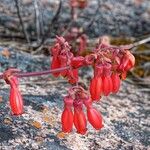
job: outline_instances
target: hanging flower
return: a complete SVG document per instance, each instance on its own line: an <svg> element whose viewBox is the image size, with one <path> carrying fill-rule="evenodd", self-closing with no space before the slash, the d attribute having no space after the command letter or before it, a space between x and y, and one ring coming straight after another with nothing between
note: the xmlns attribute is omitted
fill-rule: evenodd
<svg viewBox="0 0 150 150"><path fill-rule="evenodd" d="M119 91L120 85L120 81L121 83L119 75L116 73L115 73L111 75L112 85L112 91L113 93L117 93Z"/></svg>
<svg viewBox="0 0 150 150"><path fill-rule="evenodd" d="M90 91L91 97L93 101L98 101L100 99L102 92L102 81L101 77L95 77L91 80L90 85Z"/></svg>
<svg viewBox="0 0 150 150"><path fill-rule="evenodd" d="M108 63L104 65L104 71L102 79L103 87L103 94L106 96L108 96L112 90L112 85L113 87L111 77L111 64Z"/></svg>
<svg viewBox="0 0 150 150"><path fill-rule="evenodd" d="M101 129L103 126L102 121L102 117L100 113L94 108L92 107L88 107L87 110L87 114L88 120L93 127L97 130Z"/></svg>
<svg viewBox="0 0 150 150"><path fill-rule="evenodd" d="M58 58L54 57L53 57L51 65L51 69L55 69L60 68L60 62ZM53 76L58 77L60 74L60 72L56 72L58 73L53 73L52 72Z"/></svg>
<svg viewBox="0 0 150 150"><path fill-rule="evenodd" d="M135 58L131 53L130 51L127 51L126 54L128 58L128 62L126 66L125 67L126 72L127 71L131 69L135 64Z"/></svg>
<svg viewBox="0 0 150 150"><path fill-rule="evenodd" d="M74 104L74 122L75 128L76 128L78 133L83 134L85 134L87 130L86 125L87 127L87 123L85 115L83 111L82 104L83 106L82 102L79 102L75 101Z"/></svg>
<svg viewBox="0 0 150 150"><path fill-rule="evenodd" d="M61 117L62 129L63 132L71 132L73 125L73 113L71 108L73 105L73 99L71 97L67 96L64 98L64 110Z"/></svg>
<svg viewBox="0 0 150 150"><path fill-rule="evenodd" d="M18 84L18 80L17 77L13 76L12 76L8 79L10 86L10 96L9 101L10 99L10 104L11 110L13 115L21 115L23 112L23 101L22 96L19 90Z"/></svg>

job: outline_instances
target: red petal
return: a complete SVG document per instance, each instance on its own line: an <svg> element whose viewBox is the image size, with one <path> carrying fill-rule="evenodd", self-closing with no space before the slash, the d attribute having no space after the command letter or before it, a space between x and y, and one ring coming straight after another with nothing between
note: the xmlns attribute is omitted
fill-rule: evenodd
<svg viewBox="0 0 150 150"><path fill-rule="evenodd" d="M81 110L77 108L75 108L74 113L74 124L77 130L77 132L81 134L85 134L87 130L86 126L87 126L86 118L84 112Z"/></svg>
<svg viewBox="0 0 150 150"><path fill-rule="evenodd" d="M23 100L20 92L17 88L11 87L10 92L10 106L13 114L16 115L21 115L23 112Z"/></svg>
<svg viewBox="0 0 150 150"><path fill-rule="evenodd" d="M126 67L129 61L129 59L127 55L125 54L121 60L121 61L120 65L118 69L122 71L124 71L124 70Z"/></svg>
<svg viewBox="0 0 150 150"><path fill-rule="evenodd" d="M108 96L112 90L113 86L112 88L113 84L112 86L112 81L110 76L105 76L102 78L103 88L103 94L106 96Z"/></svg>
<svg viewBox="0 0 150 150"><path fill-rule="evenodd" d="M128 51L127 54L129 58L130 62L132 66L132 68L135 64L135 57L130 53L132 52Z"/></svg>
<svg viewBox="0 0 150 150"><path fill-rule="evenodd" d="M53 58L51 65L51 69L55 69L60 68L60 62L57 58ZM57 73L53 73L52 72L53 76L58 77L60 73L59 72Z"/></svg>
<svg viewBox="0 0 150 150"><path fill-rule="evenodd" d="M62 114L61 119L62 124L62 128L63 132L71 132L73 125L73 113L71 109L71 108L66 107Z"/></svg>
<svg viewBox="0 0 150 150"><path fill-rule="evenodd" d="M98 101L100 98L102 91L102 81L101 77L95 77L91 80L90 85L90 92L92 100Z"/></svg>
<svg viewBox="0 0 150 150"><path fill-rule="evenodd" d="M101 129L103 126L102 121L102 117L100 113L95 109L94 108L90 108L88 109L87 110L87 114L88 120L93 127L97 130Z"/></svg>
<svg viewBox="0 0 150 150"><path fill-rule="evenodd" d="M112 86L113 84L112 91L113 93L117 93L119 91L120 85L120 78L118 74L112 74L111 78L112 80Z"/></svg>

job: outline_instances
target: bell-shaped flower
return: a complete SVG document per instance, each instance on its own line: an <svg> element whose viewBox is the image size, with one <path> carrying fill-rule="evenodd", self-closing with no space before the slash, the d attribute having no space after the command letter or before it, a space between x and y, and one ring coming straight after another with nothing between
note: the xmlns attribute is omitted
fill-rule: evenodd
<svg viewBox="0 0 150 150"><path fill-rule="evenodd" d="M102 92L102 81L101 77L95 77L91 80L90 85L90 91L91 97L93 101L98 101L100 99Z"/></svg>
<svg viewBox="0 0 150 150"><path fill-rule="evenodd" d="M102 117L100 113L94 108L92 107L88 107L87 110L87 114L88 120L93 127L97 130L101 129L103 126L102 121Z"/></svg>
<svg viewBox="0 0 150 150"><path fill-rule="evenodd" d="M102 82L103 88L102 86L103 94L106 96L108 96L112 90L112 85L113 87L112 83L111 74L111 64L107 63L106 65L105 63L103 77L102 78Z"/></svg>
<svg viewBox="0 0 150 150"><path fill-rule="evenodd" d="M63 132L71 132L73 125L73 113L71 108L73 104L73 99L68 96L67 95L64 99L64 105L65 103L64 108L64 110L61 117L62 129Z"/></svg>
<svg viewBox="0 0 150 150"><path fill-rule="evenodd" d="M112 81L111 76L104 76L102 79L103 87L102 91L103 89L103 93L106 97L107 96L112 92L113 85Z"/></svg>
<svg viewBox="0 0 150 150"><path fill-rule="evenodd" d="M86 119L82 106L83 104L80 102L75 102L74 105L74 123L76 130L77 128L77 133L84 134L85 134L87 130L86 125L87 127L87 123Z"/></svg>
<svg viewBox="0 0 150 150"><path fill-rule="evenodd" d="M51 65L51 69L55 69L60 68L60 62L58 58L54 57L53 57ZM58 77L60 74L60 72L56 72L58 73L53 73L52 72L53 76Z"/></svg>
<svg viewBox="0 0 150 150"><path fill-rule="evenodd" d="M18 83L18 79L15 77L13 76L9 78L9 83L11 88L10 89L10 98L9 98L11 110L13 115L21 115L23 112L23 101L22 96L19 90Z"/></svg>
<svg viewBox="0 0 150 150"><path fill-rule="evenodd" d="M120 81L121 83L119 75L116 73L115 73L111 75L112 85L112 91L113 93L117 93L119 91L120 85Z"/></svg>
<svg viewBox="0 0 150 150"><path fill-rule="evenodd" d="M60 64L61 67L67 67L65 66L70 65L71 61L71 60L73 57L73 53L63 50L59 56ZM65 71L61 71L61 75L64 77L67 76L68 70L63 70Z"/></svg>

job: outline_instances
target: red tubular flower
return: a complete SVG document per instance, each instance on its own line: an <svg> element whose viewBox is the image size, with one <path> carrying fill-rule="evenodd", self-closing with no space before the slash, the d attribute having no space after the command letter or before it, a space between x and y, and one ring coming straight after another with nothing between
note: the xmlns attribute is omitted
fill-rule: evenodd
<svg viewBox="0 0 150 150"><path fill-rule="evenodd" d="M73 104L73 99L67 96L67 97L64 98L64 104L65 102L64 109L64 110L61 117L62 127L62 131L65 132L71 132L73 125L73 113L71 108Z"/></svg>
<svg viewBox="0 0 150 150"><path fill-rule="evenodd" d="M10 99L9 97L11 110L13 114L14 115L21 115L23 112L23 100L20 92L18 86L18 79L15 77L13 76L9 78L9 83L11 87L10 92Z"/></svg>
<svg viewBox="0 0 150 150"><path fill-rule="evenodd" d="M53 57L51 65L51 69L55 69L60 68L60 62L58 58L57 57ZM57 77L61 74L59 72L57 73L53 73L52 72L53 76Z"/></svg>
<svg viewBox="0 0 150 150"><path fill-rule="evenodd" d="M127 65L128 65L129 59L127 55L125 54L122 58L120 64L118 68L118 70L123 71L124 71Z"/></svg>
<svg viewBox="0 0 150 150"><path fill-rule="evenodd" d="M104 76L103 78L102 76L103 90L103 94L106 96L108 96L112 90L113 85L112 84L111 76Z"/></svg>
<svg viewBox="0 0 150 150"><path fill-rule="evenodd" d="M107 63L106 65L105 63L104 70L104 74L102 78L103 88L102 86L103 92L103 94L106 96L108 96L112 90L113 86L112 84L111 73L111 65Z"/></svg>
<svg viewBox="0 0 150 150"><path fill-rule="evenodd" d="M91 97L93 101L98 101L100 99L102 91L102 81L101 77L95 77L91 80L90 85L90 91Z"/></svg>
<svg viewBox="0 0 150 150"><path fill-rule="evenodd" d="M87 130L86 125L87 127L87 123L85 115L83 111L82 104L81 102L75 102L74 105L74 122L75 128L76 128L78 133L83 134L85 134Z"/></svg>
<svg viewBox="0 0 150 150"><path fill-rule="evenodd" d="M94 108L90 107L88 107L87 110L87 114L88 120L93 127L97 130L101 129L103 126L102 121L102 117L100 113Z"/></svg>
<svg viewBox="0 0 150 150"><path fill-rule="evenodd" d="M118 74L116 73L111 75L112 85L112 91L113 93L117 93L119 91L120 85L120 78Z"/></svg>
<svg viewBox="0 0 150 150"><path fill-rule="evenodd" d="M59 55L60 66L62 67L66 67L67 65L67 56L65 55ZM61 72L61 74L64 78L66 76L67 72L67 70L65 70Z"/></svg>
<svg viewBox="0 0 150 150"><path fill-rule="evenodd" d="M50 69L55 69L60 68L60 62L58 58L60 51L61 48L59 43L56 43L54 47L51 48L51 52L53 56ZM58 77L60 73L59 72L57 73L53 73L52 72L53 76Z"/></svg>
<svg viewBox="0 0 150 150"><path fill-rule="evenodd" d="M71 63L71 59L73 58L73 53L65 51L61 51L63 52L59 55L59 59L60 61L61 67L65 67ZM67 76L68 71L66 70L65 70L61 72L61 74L63 77Z"/></svg>
<svg viewBox="0 0 150 150"><path fill-rule="evenodd" d="M127 71L131 69L135 64L135 58L131 53L131 52L127 50L125 55L123 57L121 61L121 63L119 67L119 70L123 71Z"/></svg>
<svg viewBox="0 0 150 150"><path fill-rule="evenodd" d="M127 71L131 69L135 64L135 57L129 52L131 51L127 51L127 54L126 54L129 60L126 66L125 67L126 72Z"/></svg>

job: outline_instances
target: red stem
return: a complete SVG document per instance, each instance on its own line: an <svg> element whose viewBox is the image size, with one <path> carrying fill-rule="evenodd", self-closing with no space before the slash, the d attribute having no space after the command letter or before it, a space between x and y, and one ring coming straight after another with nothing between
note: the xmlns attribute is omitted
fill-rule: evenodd
<svg viewBox="0 0 150 150"><path fill-rule="evenodd" d="M30 72L22 73L24 72L21 73L17 73L16 76L20 78L25 77L39 76L43 75L47 75L53 73L60 72L65 70L69 70L70 68L70 66L65 66L67 67L63 67L56 69L48 70L36 72ZM3 78L3 74L1 74L0 77L1 80Z"/></svg>

